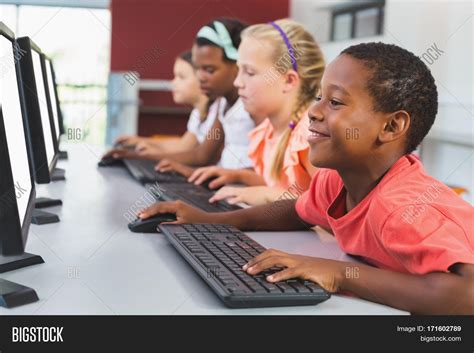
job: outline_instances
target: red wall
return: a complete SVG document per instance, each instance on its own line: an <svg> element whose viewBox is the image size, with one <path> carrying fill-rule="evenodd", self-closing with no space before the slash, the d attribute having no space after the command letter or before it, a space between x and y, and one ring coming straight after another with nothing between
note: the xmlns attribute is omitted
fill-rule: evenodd
<svg viewBox="0 0 474 353"><path fill-rule="evenodd" d="M149 79L171 79L173 62L179 53L191 47L196 33L205 24L214 18L225 16L239 19L250 24L259 23L289 16L289 0L111 0L111 9L112 34L111 41L111 71L125 71L138 69L142 78ZM140 114L139 127L139 133L146 135L153 133L180 133L184 131L187 115L145 114ZM174 106L169 92L143 92L139 95L144 105Z"/></svg>

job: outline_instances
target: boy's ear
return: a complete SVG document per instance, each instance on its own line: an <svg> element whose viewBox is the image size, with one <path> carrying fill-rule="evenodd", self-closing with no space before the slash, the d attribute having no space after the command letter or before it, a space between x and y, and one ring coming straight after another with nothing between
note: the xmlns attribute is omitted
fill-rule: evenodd
<svg viewBox="0 0 474 353"><path fill-rule="evenodd" d="M285 73L284 78L285 79L284 83L283 92L286 93L292 90L299 85L300 81L300 78L298 74L294 70L290 69Z"/></svg>
<svg viewBox="0 0 474 353"><path fill-rule="evenodd" d="M403 110L401 110L387 115L385 124L379 135L379 140L384 143L385 142L391 142L403 138L407 135L408 130L410 126L411 118L409 113Z"/></svg>

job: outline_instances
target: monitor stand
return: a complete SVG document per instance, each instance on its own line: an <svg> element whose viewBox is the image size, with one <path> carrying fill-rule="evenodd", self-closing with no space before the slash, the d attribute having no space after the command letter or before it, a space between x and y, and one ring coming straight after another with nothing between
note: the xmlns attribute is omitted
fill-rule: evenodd
<svg viewBox="0 0 474 353"><path fill-rule="evenodd" d="M41 208L45 208L49 207L58 206L62 205L62 201L59 199L54 199L43 197L37 197L35 200L35 208L37 209Z"/></svg>
<svg viewBox="0 0 474 353"><path fill-rule="evenodd" d="M51 179L52 181L56 181L65 180L65 170L60 168L54 168L52 172L51 173Z"/></svg>
<svg viewBox="0 0 474 353"><path fill-rule="evenodd" d="M8 281L4 279L0 279L0 305L7 308L11 308L35 302L39 300L38 296L34 289L12 282Z"/></svg>
<svg viewBox="0 0 474 353"><path fill-rule="evenodd" d="M68 158L68 153L67 151L63 151L59 150L59 154L58 158L61 160L67 160Z"/></svg>
<svg viewBox="0 0 474 353"><path fill-rule="evenodd" d="M55 214L43 211L38 209L34 209L33 212L32 219L31 223L33 224L40 225L54 223L56 223L60 221L59 217Z"/></svg>
<svg viewBox="0 0 474 353"><path fill-rule="evenodd" d="M0 273L4 273L10 271L26 267L38 264L45 263L41 256L24 252L16 255L0 255Z"/></svg>

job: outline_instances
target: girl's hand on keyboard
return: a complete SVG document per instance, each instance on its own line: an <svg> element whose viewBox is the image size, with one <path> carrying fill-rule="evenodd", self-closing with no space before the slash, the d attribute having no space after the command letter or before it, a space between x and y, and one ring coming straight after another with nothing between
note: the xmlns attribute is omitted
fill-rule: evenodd
<svg viewBox="0 0 474 353"><path fill-rule="evenodd" d="M171 224L194 223L212 223L210 218L210 214L204 211L198 209L182 201L178 200L179 201L166 202L162 202L156 203L149 207L141 211L137 216L142 219L146 219L161 213L172 213L176 215L176 221L172 222L164 222L161 224Z"/></svg>
<svg viewBox="0 0 474 353"><path fill-rule="evenodd" d="M216 178L209 183L209 188L214 189L219 187L223 185L235 183L239 182L238 178L238 174L236 170L227 169L216 166L210 166L206 167L197 168L188 179L188 182L193 183L199 185L211 178Z"/></svg>
<svg viewBox="0 0 474 353"><path fill-rule="evenodd" d="M233 187L227 186L218 190L213 197L209 200L211 203L225 199L229 204L245 203L252 206L261 205L275 201L286 191L282 189L263 186L239 187Z"/></svg>
<svg viewBox="0 0 474 353"><path fill-rule="evenodd" d="M276 267L280 267L284 269L267 276L267 280L273 283L282 281L293 278L299 278L315 282L327 291L333 293L338 291L342 282L347 264L340 261L290 254L273 249L269 249L254 258L244 265L243 270L252 275L255 275L263 271Z"/></svg>

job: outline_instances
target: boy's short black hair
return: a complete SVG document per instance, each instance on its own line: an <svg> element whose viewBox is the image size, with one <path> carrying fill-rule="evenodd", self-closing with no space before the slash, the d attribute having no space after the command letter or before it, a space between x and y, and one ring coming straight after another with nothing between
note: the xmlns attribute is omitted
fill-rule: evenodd
<svg viewBox="0 0 474 353"><path fill-rule="evenodd" d="M231 39L234 46L237 50L240 45L241 41L241 33L248 25L236 19L221 17L223 18L217 18L210 22L204 25L215 29L214 21L218 21L224 25L229 33ZM219 48L221 47L207 39L198 37L194 40L198 47L209 45L214 46ZM236 61L228 58L224 50L222 50L224 60L234 62Z"/></svg>
<svg viewBox="0 0 474 353"><path fill-rule="evenodd" d="M378 42L380 43L365 43L352 46L345 49L341 53L362 61L366 67L372 74L367 84L367 88L374 101L374 110L388 113L403 110L407 111L411 118L411 124L408 133L406 150L407 154L414 151L429 131L435 119L438 108L437 90L434 79L430 71L423 61L412 53L398 46Z"/></svg>

